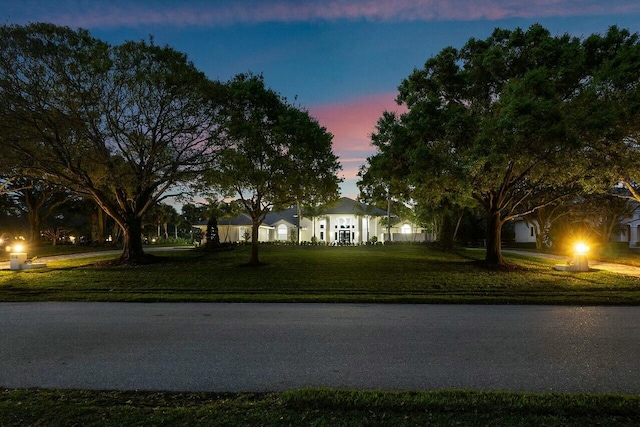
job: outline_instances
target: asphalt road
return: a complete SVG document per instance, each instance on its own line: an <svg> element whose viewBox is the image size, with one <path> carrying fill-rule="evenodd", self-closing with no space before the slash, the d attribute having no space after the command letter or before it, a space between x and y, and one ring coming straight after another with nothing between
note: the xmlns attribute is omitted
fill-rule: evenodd
<svg viewBox="0 0 640 427"><path fill-rule="evenodd" d="M455 305L254 304L233 304L37 303L0 303L0 386L11 388L41 387L52 388L173 390L190 391L275 391L311 386L369 389L426 389L463 388L467 389L570 392L607 392L640 394L640 307L475 306Z"/></svg>

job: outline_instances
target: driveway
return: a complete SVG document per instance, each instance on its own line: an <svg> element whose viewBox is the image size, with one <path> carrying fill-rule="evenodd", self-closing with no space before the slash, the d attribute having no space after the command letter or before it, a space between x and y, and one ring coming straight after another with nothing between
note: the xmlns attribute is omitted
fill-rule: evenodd
<svg viewBox="0 0 640 427"><path fill-rule="evenodd" d="M621 264L606 262L602 262L594 260L589 260L589 268L597 270L602 270L625 275L640 277L640 267L638 267ZM510 253L546 259L556 260L563 265L571 257L536 252L512 250L510 249L504 249L502 253L506 254Z"/></svg>
<svg viewBox="0 0 640 427"><path fill-rule="evenodd" d="M31 387L140 390L224 391L274 391L313 386L367 389L417 389L430 390L451 388L553 392L604 392L640 394L640 307L477 306L457 305L256 304L164 303L160 304L116 303L0 303L0 386L11 388Z"/></svg>
<svg viewBox="0 0 640 427"><path fill-rule="evenodd" d="M111 250L90 252L84 252L72 254L56 255L52 256L38 257L35 262L38 263L43 263L74 259L88 258L93 256L112 255L116 256L122 254L122 249L115 250ZM179 250L189 250L193 249L193 246L187 246L171 247L160 246L156 247L145 247L144 252L157 252ZM6 269L10 269L10 261L0 262L0 270Z"/></svg>

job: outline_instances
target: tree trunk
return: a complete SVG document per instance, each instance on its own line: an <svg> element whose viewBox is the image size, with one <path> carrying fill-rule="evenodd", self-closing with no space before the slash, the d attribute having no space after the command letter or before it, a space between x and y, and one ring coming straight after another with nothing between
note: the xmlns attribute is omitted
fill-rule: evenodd
<svg viewBox="0 0 640 427"><path fill-rule="evenodd" d="M114 224L112 228L112 238L111 243L113 246L117 245L118 240L119 242L120 235L122 228L117 222L114 222Z"/></svg>
<svg viewBox="0 0 640 427"><path fill-rule="evenodd" d="M301 243L301 207L299 201L296 201L297 213L297 244L300 245Z"/></svg>
<svg viewBox="0 0 640 427"><path fill-rule="evenodd" d="M487 240L487 244L485 261L488 266L500 266L505 264L501 253L501 232L503 223L499 212L490 211L488 217Z"/></svg>
<svg viewBox="0 0 640 427"><path fill-rule="evenodd" d="M135 217L130 217L122 227L123 235L123 246L124 244L123 252L120 258L122 261L128 264L137 264L144 260L145 254L142 245L142 222L141 218Z"/></svg>
<svg viewBox="0 0 640 427"><path fill-rule="evenodd" d="M452 217L452 214L448 207L445 207L445 210L443 211L442 220L440 239L440 243L441 247L445 250L449 250L453 249L453 243L454 229Z"/></svg>
<svg viewBox="0 0 640 427"><path fill-rule="evenodd" d="M98 206L97 213L98 220L97 227L97 238L99 245L103 245L105 241L105 212L99 207Z"/></svg>
<svg viewBox="0 0 640 427"><path fill-rule="evenodd" d="M541 233L536 233L536 250L540 251L544 249L544 235L540 232Z"/></svg>
<svg viewBox="0 0 640 427"><path fill-rule="evenodd" d="M259 254L259 243L258 239L260 222L253 220L252 227L252 241L251 252L250 265L260 265L258 254Z"/></svg>
<svg viewBox="0 0 640 427"><path fill-rule="evenodd" d="M103 245L105 241L104 230L104 212L99 207L93 211L91 215L91 239L93 245Z"/></svg>
<svg viewBox="0 0 640 427"><path fill-rule="evenodd" d="M453 241L455 241L457 237L457 233L458 233L461 222L463 218L464 212L464 210L461 210L459 215L453 235Z"/></svg>
<svg viewBox="0 0 640 427"><path fill-rule="evenodd" d="M315 216L312 217L312 222L313 234L312 243L315 244L317 243L316 231L315 224Z"/></svg>
<svg viewBox="0 0 640 427"><path fill-rule="evenodd" d="M29 228L29 241L33 244L37 244L40 240L40 231L41 217L37 211L29 210L28 214Z"/></svg>
<svg viewBox="0 0 640 427"><path fill-rule="evenodd" d="M387 237L389 241L392 241L391 234L391 200L389 195L388 197L387 216Z"/></svg>

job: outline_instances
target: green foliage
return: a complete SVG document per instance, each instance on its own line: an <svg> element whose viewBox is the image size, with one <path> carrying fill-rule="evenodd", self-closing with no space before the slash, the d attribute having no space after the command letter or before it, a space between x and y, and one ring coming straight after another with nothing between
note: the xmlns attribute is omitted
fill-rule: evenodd
<svg viewBox="0 0 640 427"><path fill-rule="evenodd" d="M384 113L371 140L379 152L368 159L368 167L361 172L363 188L373 189L381 182L404 198L437 206L471 206L471 199L484 208L488 225L486 261L490 264L503 264L500 248L502 225L510 219L529 214L581 189L609 188L628 173L640 169L628 167L637 145L640 98L637 70L640 63L638 36L612 27L605 37L596 35L584 40L565 35L553 36L540 25L534 25L525 31L496 29L486 40L471 39L460 49L446 48L401 83L397 100L406 106L408 112L399 115Z"/></svg>
<svg viewBox="0 0 640 427"><path fill-rule="evenodd" d="M236 196L252 220L252 243L251 264L259 264L258 253L258 227L270 211L288 207L294 204L336 198L339 180L336 175L340 167L331 149L332 136L304 111L290 105L278 94L265 86L262 77L240 74L228 84L228 97L223 113L227 119L224 124L224 132L228 144L221 152L218 160L208 173L206 184L227 197Z"/></svg>
<svg viewBox="0 0 640 427"><path fill-rule="evenodd" d="M142 216L152 205L166 196L169 189L194 179L213 159L217 150L217 116L220 92L219 85L211 82L187 60L185 55L170 48L143 42L128 42L118 46L111 46L90 36L86 30L74 30L49 24L34 24L26 26L0 26L0 143L20 163L13 165L23 174L37 178L45 176L78 193L92 198L124 229L125 241L123 259L134 262L143 255L140 236Z"/></svg>

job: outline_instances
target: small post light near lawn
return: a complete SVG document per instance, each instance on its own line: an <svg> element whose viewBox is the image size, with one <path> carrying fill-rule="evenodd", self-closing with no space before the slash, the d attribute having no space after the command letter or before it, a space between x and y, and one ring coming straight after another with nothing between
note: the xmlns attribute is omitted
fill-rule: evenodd
<svg viewBox="0 0 640 427"><path fill-rule="evenodd" d="M10 253L10 270L22 270L22 265L26 263L27 258L26 249L25 245L20 243L16 243L10 246L7 246L7 251L11 252Z"/></svg>
<svg viewBox="0 0 640 427"><path fill-rule="evenodd" d="M579 242L574 245L574 250L573 263L572 263L574 267L573 271L589 271L589 267L588 262L587 255L590 249L588 245L583 242Z"/></svg>
<svg viewBox="0 0 640 427"><path fill-rule="evenodd" d="M586 243L582 242L577 242L573 247L573 258L565 264L554 265L554 269L560 271L583 272L589 271L589 268L587 255L590 249Z"/></svg>

